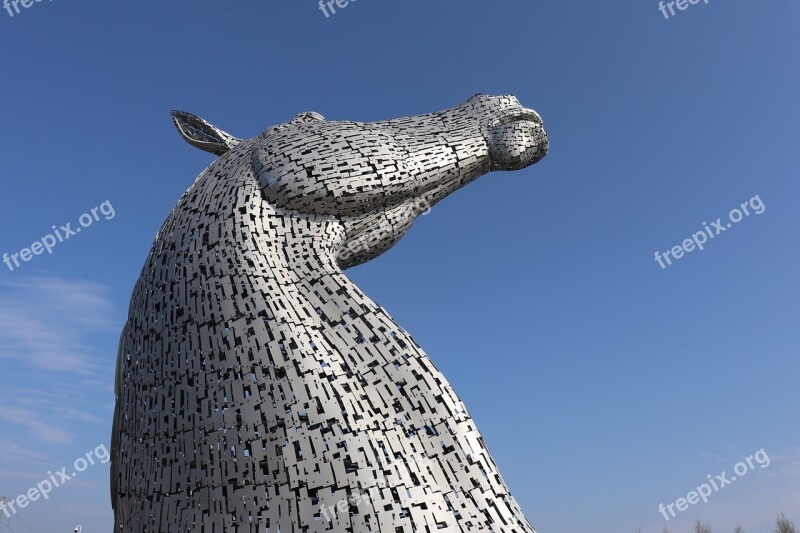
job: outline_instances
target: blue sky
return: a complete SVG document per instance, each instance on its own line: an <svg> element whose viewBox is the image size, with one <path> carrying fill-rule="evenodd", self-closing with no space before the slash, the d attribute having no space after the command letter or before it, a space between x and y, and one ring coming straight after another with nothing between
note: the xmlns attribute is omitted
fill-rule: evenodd
<svg viewBox="0 0 800 533"><path fill-rule="evenodd" d="M549 157L522 172L487 175L435 207L393 250L348 274L414 336L464 399L525 513L540 532L660 532L665 522L657 510L762 448L771 457L770 467L751 472L669 522L670 532L686 531L699 518L725 533L741 522L747 532L767 532L779 510L800 523L800 357L798 262L798 140L800 72L800 5L790 0L700 2L666 20L654 0L602 2L359 0L327 19L312 0L153 2L39 2L11 18L0 10L0 44L2 51L0 253L15 253L107 200L115 212L12 271L0 263L0 494L13 498L110 439L116 347L131 291L158 228L183 191L213 158L184 144L170 123L170 108L198 114L238 137L249 137L309 109L336 120L377 120L450 108L476 93L512 94L541 113L552 142ZM7 522L14 531L109 531L112 526L106 465L97 464ZM662 270L653 253L667 251L758 194L765 207Z"/></svg>

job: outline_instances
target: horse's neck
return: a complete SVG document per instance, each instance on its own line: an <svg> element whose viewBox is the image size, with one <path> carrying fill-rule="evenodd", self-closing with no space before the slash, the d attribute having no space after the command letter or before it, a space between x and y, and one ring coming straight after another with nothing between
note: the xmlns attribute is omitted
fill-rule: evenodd
<svg viewBox="0 0 800 533"><path fill-rule="evenodd" d="M240 172L238 180L214 180L212 168L204 174L184 196L162 227L142 275L139 303L152 310L160 301L201 315L192 318L199 321L232 322L260 315L269 338L302 338L308 341L311 330L342 329L336 341L342 347L362 343L372 337L364 317L371 316L387 334L403 331L344 274L335 262L335 246L343 237L341 225L331 217L284 216L262 201L256 182Z"/></svg>

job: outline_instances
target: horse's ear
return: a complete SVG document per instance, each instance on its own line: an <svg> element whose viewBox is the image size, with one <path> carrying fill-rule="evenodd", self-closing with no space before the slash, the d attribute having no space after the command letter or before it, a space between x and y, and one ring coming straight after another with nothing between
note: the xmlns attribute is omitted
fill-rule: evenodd
<svg viewBox="0 0 800 533"><path fill-rule="evenodd" d="M180 111L172 111L171 113L173 122L181 135L188 143L202 150L221 156L239 144L242 141L217 128L201 118L189 113Z"/></svg>

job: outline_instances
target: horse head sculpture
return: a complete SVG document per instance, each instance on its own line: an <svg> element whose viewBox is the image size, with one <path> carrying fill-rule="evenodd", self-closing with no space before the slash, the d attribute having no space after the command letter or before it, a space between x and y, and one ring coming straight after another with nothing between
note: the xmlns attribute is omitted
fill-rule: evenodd
<svg viewBox="0 0 800 533"><path fill-rule="evenodd" d="M541 117L511 96L476 95L459 106L437 113L372 123L329 121L311 111L242 141L191 114L173 111L174 123L188 143L218 156L185 193L160 230L133 293L128 320L121 336L116 379L117 400L112 447L112 496L117 531L434 531L534 532L514 500L467 411L446 380L412 338L344 275L343 270L376 257L401 240L419 214L488 171L521 169L539 161L549 148Z"/></svg>

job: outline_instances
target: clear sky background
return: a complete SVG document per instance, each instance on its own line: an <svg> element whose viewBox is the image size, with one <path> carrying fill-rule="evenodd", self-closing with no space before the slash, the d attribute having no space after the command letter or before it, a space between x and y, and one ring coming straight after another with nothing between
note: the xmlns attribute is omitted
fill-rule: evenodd
<svg viewBox="0 0 800 533"><path fill-rule="evenodd" d="M551 139L551 155L523 172L487 175L441 203L390 252L348 274L416 338L465 401L519 503L540 533L662 531L658 504L672 502L763 447L772 460L669 522L672 533L686 531L699 518L728 533L740 522L748 533L768 533L779 510L800 523L800 350L798 266L800 7L795 0L710 0L664 19L656 1L358 0L327 20L313 0L121 2L56 0L37 3L12 18L0 10L0 154L0 253L14 253L107 200L116 213L12 271L0 263L0 496L15 497L80 456L110 442L116 349L131 291L158 228L184 190L214 157L186 145L170 123L169 109L192 111L239 137L250 137L305 110L317 111L334 120L376 120L446 109L477 93L512 94L541 113ZM0 526L19 532L111 531L108 465L96 465ZM663 270L654 258L757 194L766 207Z"/></svg>

